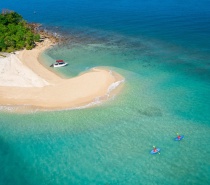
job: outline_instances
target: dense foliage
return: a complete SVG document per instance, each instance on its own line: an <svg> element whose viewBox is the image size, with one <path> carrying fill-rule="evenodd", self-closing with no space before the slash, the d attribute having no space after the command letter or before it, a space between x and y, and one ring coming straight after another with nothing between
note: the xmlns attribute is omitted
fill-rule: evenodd
<svg viewBox="0 0 210 185"><path fill-rule="evenodd" d="M23 20L22 16L15 12L7 12L0 14L0 51L7 52L11 52L17 50L24 49L22 48L31 49L35 46L35 41L39 41L40 37L39 34L37 34L33 33L33 31L28 25L25 20Z"/></svg>

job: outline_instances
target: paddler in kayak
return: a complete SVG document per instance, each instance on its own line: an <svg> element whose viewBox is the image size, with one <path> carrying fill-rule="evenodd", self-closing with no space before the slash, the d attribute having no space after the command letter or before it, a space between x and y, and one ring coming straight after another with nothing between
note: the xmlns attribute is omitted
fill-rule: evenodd
<svg viewBox="0 0 210 185"><path fill-rule="evenodd" d="M179 135L178 134L177 139L179 139L180 141L181 136Z"/></svg>
<svg viewBox="0 0 210 185"><path fill-rule="evenodd" d="M160 154L159 150L160 152L160 148L156 148L154 145L153 148L150 153L153 154L158 154L156 153Z"/></svg>
<svg viewBox="0 0 210 185"><path fill-rule="evenodd" d="M153 152L157 152L157 149L154 145L153 150Z"/></svg>
<svg viewBox="0 0 210 185"><path fill-rule="evenodd" d="M177 139L180 140L181 138L181 137L177 132Z"/></svg>

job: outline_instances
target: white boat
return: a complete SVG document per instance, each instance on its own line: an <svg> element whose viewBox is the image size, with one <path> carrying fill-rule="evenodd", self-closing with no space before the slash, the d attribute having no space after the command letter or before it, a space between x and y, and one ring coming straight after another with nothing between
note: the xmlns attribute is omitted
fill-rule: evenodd
<svg viewBox="0 0 210 185"><path fill-rule="evenodd" d="M56 60L56 63L51 65L50 67L62 67L67 65L69 63L67 63L62 60Z"/></svg>

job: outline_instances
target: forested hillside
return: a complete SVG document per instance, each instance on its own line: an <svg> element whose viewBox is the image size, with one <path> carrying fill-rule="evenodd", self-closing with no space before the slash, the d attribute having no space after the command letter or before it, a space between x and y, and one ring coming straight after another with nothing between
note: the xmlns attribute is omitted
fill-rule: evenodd
<svg viewBox="0 0 210 185"><path fill-rule="evenodd" d="M9 11L5 11L0 14L0 51L7 52L12 52L16 50L24 49L25 48L30 50L31 49L35 46L35 42L40 40L40 35L34 33L27 23L22 17L22 16L15 12Z"/></svg>

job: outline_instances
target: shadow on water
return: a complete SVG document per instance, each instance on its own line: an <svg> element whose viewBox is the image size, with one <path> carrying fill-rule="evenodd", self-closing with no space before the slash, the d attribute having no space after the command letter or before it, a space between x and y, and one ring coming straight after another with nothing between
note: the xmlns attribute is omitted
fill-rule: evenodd
<svg viewBox="0 0 210 185"><path fill-rule="evenodd" d="M21 159L12 147L5 139L0 136L0 184L3 185L35 185L38 179L38 183L43 181L42 175L41 177L39 172L39 175L34 173L36 172L31 167L31 166Z"/></svg>
<svg viewBox="0 0 210 185"><path fill-rule="evenodd" d="M149 107L145 109L139 109L138 112L140 115L151 117L159 117L163 116L163 115L162 111L158 108L154 107Z"/></svg>

